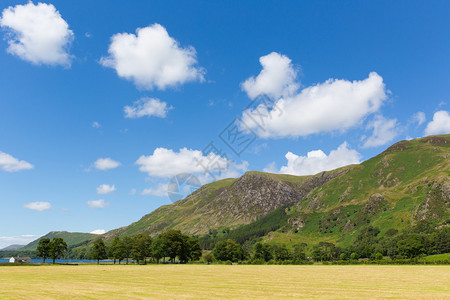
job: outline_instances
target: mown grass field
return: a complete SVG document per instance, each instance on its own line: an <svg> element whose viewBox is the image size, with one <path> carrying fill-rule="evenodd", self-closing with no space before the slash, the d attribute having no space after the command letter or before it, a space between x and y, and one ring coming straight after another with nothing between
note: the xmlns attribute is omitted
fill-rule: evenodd
<svg viewBox="0 0 450 300"><path fill-rule="evenodd" d="M324 266L320 265L306 266L286 266L266 265L262 266L244 265L154 265L141 266L131 265L79 265L77 266L24 266L0 267L0 298L119 298L193 298L197 299L214 298L322 298L334 299L355 298L368 298L450 299L450 266Z"/></svg>

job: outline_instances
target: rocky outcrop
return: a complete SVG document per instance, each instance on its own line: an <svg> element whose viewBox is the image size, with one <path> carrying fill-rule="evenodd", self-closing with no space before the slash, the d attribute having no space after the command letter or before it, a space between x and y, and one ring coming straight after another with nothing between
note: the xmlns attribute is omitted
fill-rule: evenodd
<svg viewBox="0 0 450 300"><path fill-rule="evenodd" d="M424 220L429 218L436 219L440 219L446 214L450 213L450 181L446 178L440 178L440 179L429 184L431 187L427 194L424 202L418 209L416 215L416 220Z"/></svg>
<svg viewBox="0 0 450 300"><path fill-rule="evenodd" d="M298 231L306 225L306 218L304 215L301 215L288 219L288 224L293 228Z"/></svg>
<svg viewBox="0 0 450 300"><path fill-rule="evenodd" d="M215 205L223 205L225 213L236 219L241 219L247 221L252 221L257 219L278 208L304 202L307 195L313 190L345 172L346 171L332 173L324 172L306 179L300 183L293 183L281 180L275 177L269 175L256 172L248 172L229 187L223 190L214 202Z"/></svg>

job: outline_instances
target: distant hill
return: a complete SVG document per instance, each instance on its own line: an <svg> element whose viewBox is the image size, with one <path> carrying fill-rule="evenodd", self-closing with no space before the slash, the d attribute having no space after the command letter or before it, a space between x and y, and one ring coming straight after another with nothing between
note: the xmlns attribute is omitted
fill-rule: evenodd
<svg viewBox="0 0 450 300"><path fill-rule="evenodd" d="M0 251L13 250L17 250L25 246L26 245L22 245L12 244L14 245L10 245L2 249L0 249Z"/></svg>
<svg viewBox="0 0 450 300"><path fill-rule="evenodd" d="M267 242L275 241L289 244L298 242L315 243L322 241L328 241L343 245L351 244L363 227L370 225L380 228L382 236L389 228L403 229L421 220L430 219L437 225L450 224L450 135L441 135L400 142L395 144L382 153L358 165L351 165L339 169L310 176L297 176L265 173L261 172L248 172L239 178L222 180L205 185L184 199L157 209L128 226L113 230L103 236L108 239L116 235L121 236L135 235L141 233L158 234L168 229L178 229L186 233L197 235L204 235L218 229L227 232L234 229L245 234L241 226L255 230L265 224L265 218L270 218L271 232L262 231ZM280 213L271 213L281 209Z"/></svg>
<svg viewBox="0 0 450 300"><path fill-rule="evenodd" d="M36 250L38 244L40 239L45 238L53 239L54 238L63 238L69 247L78 245L92 240L99 237L98 235L87 233L72 232L62 231L52 231L47 234L33 241L19 250L24 251L32 251Z"/></svg>

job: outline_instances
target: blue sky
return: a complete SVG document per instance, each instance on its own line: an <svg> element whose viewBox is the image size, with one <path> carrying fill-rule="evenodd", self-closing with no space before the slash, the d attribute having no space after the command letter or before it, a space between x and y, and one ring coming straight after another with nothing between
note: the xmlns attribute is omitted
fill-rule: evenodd
<svg viewBox="0 0 450 300"><path fill-rule="evenodd" d="M450 3L443 1L363 1L324 1L304 2L281 1L173 2L133 1L48 1L44 3L20 1L2 1L0 55L0 200L3 214L0 223L0 247L15 243L24 243L52 230L82 231L108 230L127 225L162 205L172 203L167 194L168 181L179 173L192 173L202 184L216 179L240 175L248 169L304 175L363 161L377 154L396 141L433 134L449 133L450 39ZM232 132L239 132L239 138L233 140Z"/></svg>

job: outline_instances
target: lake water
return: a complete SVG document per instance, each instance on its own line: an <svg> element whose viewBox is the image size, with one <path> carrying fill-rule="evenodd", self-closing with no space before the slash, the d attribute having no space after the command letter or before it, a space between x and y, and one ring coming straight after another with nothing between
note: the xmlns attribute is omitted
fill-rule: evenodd
<svg viewBox="0 0 450 300"><path fill-rule="evenodd" d="M94 260L89 260L69 259L56 259L55 262L58 263L95 263L98 261ZM41 263L44 261L41 259L31 259L31 263ZM0 259L0 263L9 263L9 259ZM99 262L104 263L113 263L113 261L111 260L102 260ZM52 260L50 259L46 259L46 263L52 263ZM126 262L121 262L124 263Z"/></svg>

